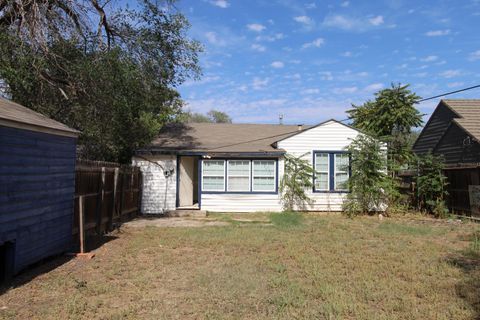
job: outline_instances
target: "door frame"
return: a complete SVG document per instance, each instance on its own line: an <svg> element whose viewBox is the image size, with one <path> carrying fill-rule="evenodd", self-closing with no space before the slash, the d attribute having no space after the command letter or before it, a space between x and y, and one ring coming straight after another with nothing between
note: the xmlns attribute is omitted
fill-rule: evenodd
<svg viewBox="0 0 480 320"><path fill-rule="evenodd" d="M197 191L196 189L198 200L198 208L200 211L201 207L201 156L197 155L181 155L177 154L176 159L176 200L175 204L177 209L179 207L180 199L180 173L181 161L181 157L193 157L195 162L196 160L197 162L197 168L198 166L197 175ZM193 190L194 194L195 190Z"/></svg>

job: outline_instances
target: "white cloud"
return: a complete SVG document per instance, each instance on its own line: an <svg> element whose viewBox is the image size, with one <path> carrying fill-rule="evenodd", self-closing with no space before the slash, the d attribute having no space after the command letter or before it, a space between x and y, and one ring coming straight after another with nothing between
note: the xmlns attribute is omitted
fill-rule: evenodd
<svg viewBox="0 0 480 320"><path fill-rule="evenodd" d="M252 44L251 47L251 49L259 52L263 52L266 51L266 47L262 45L258 44Z"/></svg>
<svg viewBox="0 0 480 320"><path fill-rule="evenodd" d="M332 72L328 71L324 71L326 72L319 72L319 76L320 75L322 80L328 81L332 81L333 79L333 77Z"/></svg>
<svg viewBox="0 0 480 320"><path fill-rule="evenodd" d="M439 74L442 77L447 78L451 78L459 76L462 74L460 70L447 70Z"/></svg>
<svg viewBox="0 0 480 320"><path fill-rule="evenodd" d="M211 4L218 7L226 9L224 8L226 8L230 6L230 5L227 0L214 0L209 2L211 3Z"/></svg>
<svg viewBox="0 0 480 320"><path fill-rule="evenodd" d="M451 31L449 30L451 29L448 29L444 30L434 30L426 32L425 35L430 37L443 36L449 35Z"/></svg>
<svg viewBox="0 0 480 320"><path fill-rule="evenodd" d="M350 94L354 93L359 90L358 89L356 86L352 86L354 87L350 87L334 88L333 91L334 93L339 94Z"/></svg>
<svg viewBox="0 0 480 320"><path fill-rule="evenodd" d="M351 51L345 51L347 52L343 52L341 55L341 56L346 57L352 57L352 55L353 55Z"/></svg>
<svg viewBox="0 0 480 320"><path fill-rule="evenodd" d="M465 84L462 82L452 82L454 83L450 83L446 85L450 88L454 88L463 86Z"/></svg>
<svg viewBox="0 0 480 320"><path fill-rule="evenodd" d="M318 38L312 41L313 42L306 43L302 45L302 49L303 47L304 49L313 47L320 48L325 42L326 41L322 38Z"/></svg>
<svg viewBox="0 0 480 320"><path fill-rule="evenodd" d="M480 50L478 50L476 51L471 53L469 57L469 60L472 61L480 60Z"/></svg>
<svg viewBox="0 0 480 320"><path fill-rule="evenodd" d="M384 23L384 20L383 16L379 15L379 16L374 17L370 19L369 20L370 23L375 26L378 26Z"/></svg>
<svg viewBox="0 0 480 320"><path fill-rule="evenodd" d="M431 56L428 56L424 58L420 59L421 61L426 62L432 62L437 60L438 58L438 56L433 55L429 55Z"/></svg>
<svg viewBox="0 0 480 320"><path fill-rule="evenodd" d="M224 46L226 44L225 41L224 41L218 37L218 35L214 32L210 31L205 33L205 36L208 42L214 45L220 46Z"/></svg>
<svg viewBox="0 0 480 320"><path fill-rule="evenodd" d="M349 1L343 1L345 2L341 3L341 7L347 7L351 4L350 3Z"/></svg>
<svg viewBox="0 0 480 320"><path fill-rule="evenodd" d="M383 89L384 85L381 83L374 83L369 85L364 88L364 91L369 92L375 92L380 90Z"/></svg>
<svg viewBox="0 0 480 320"><path fill-rule="evenodd" d="M248 24L247 27L250 31L259 32L261 32L267 28L264 25L255 23L253 24Z"/></svg>
<svg viewBox="0 0 480 320"><path fill-rule="evenodd" d="M305 8L308 9L315 9L317 7L315 2L311 2L313 3L309 3L305 4Z"/></svg>
<svg viewBox="0 0 480 320"><path fill-rule="evenodd" d="M320 93L320 90L316 88L311 88L303 90L300 92L305 95L318 94Z"/></svg>
<svg viewBox="0 0 480 320"><path fill-rule="evenodd" d="M280 69L278 68L282 68L284 67L284 63L280 61L276 61L272 62L270 66L273 68Z"/></svg>
<svg viewBox="0 0 480 320"><path fill-rule="evenodd" d="M272 42L283 39L285 37L283 33L277 33L273 35L260 35L255 38L256 41L265 41Z"/></svg>
<svg viewBox="0 0 480 320"><path fill-rule="evenodd" d="M260 90L267 86L269 82L269 78L262 79L258 77L255 77L252 82L252 88L255 90Z"/></svg>
<svg viewBox="0 0 480 320"><path fill-rule="evenodd" d="M301 79L301 75L298 73L297 73L290 75L286 75L285 78L288 79L295 80L299 80Z"/></svg>
<svg viewBox="0 0 480 320"><path fill-rule="evenodd" d="M304 25L307 27L309 27L313 26L314 22L310 17L304 15L302 16L298 16L294 17L294 19L295 21Z"/></svg>
<svg viewBox="0 0 480 320"><path fill-rule="evenodd" d="M341 29L346 30L351 30L355 28L360 24L357 20L345 16L339 15L328 15L324 20L323 25L327 26L328 27L332 27Z"/></svg>

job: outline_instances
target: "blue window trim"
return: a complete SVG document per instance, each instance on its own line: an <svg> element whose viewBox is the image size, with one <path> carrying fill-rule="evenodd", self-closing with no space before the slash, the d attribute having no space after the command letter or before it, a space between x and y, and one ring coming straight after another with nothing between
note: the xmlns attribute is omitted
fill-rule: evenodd
<svg viewBox="0 0 480 320"><path fill-rule="evenodd" d="M335 154L349 154L349 151L333 150L312 150L312 160L314 172L315 170L316 166L315 155L324 153L329 155L329 190L316 190L315 185L315 180L316 178L314 173L312 179L313 184L313 188L312 193L349 193L349 190L335 190ZM349 166L349 177L351 174L351 166ZM350 164L351 162L351 156L350 158Z"/></svg>
<svg viewBox="0 0 480 320"><path fill-rule="evenodd" d="M264 195L273 194L278 194L278 158L213 158L209 159L199 159L199 200L202 194L266 194ZM250 160L250 191L227 191L227 160ZM202 182L203 178L202 174L203 160L221 160L225 161L225 185L223 191L206 191L202 190ZM260 191L253 191L253 178L252 173L253 169L253 160L264 160L275 161L275 191L266 191L264 192Z"/></svg>

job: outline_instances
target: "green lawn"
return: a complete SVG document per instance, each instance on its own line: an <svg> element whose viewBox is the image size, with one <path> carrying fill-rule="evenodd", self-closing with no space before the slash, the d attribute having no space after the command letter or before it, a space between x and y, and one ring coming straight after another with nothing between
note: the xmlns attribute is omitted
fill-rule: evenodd
<svg viewBox="0 0 480 320"><path fill-rule="evenodd" d="M378 219L373 217L349 219L343 216L283 215L254 214L250 215L214 215L209 218L230 222L227 226L192 228L124 228L114 236L118 237L96 250L96 257L89 261L73 259L46 273L33 277L43 266L18 278L16 287L7 290L0 298L0 318L36 319L138 319L226 319L278 318L283 319L307 318L316 319L474 319L480 317L480 240L473 235L480 227L471 223L452 223L419 217Z"/></svg>

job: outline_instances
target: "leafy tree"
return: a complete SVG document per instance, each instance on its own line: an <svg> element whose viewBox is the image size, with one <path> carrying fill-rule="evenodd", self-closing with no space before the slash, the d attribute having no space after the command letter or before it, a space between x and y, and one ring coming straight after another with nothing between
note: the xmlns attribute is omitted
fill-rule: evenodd
<svg viewBox="0 0 480 320"><path fill-rule="evenodd" d="M392 85L391 88L384 89L376 93L374 101L368 101L361 106L351 105L354 107L347 111L353 126L387 142L389 159L388 166L390 173L394 176L399 167L408 162L412 155L410 147L412 129L419 127L422 123L422 116L414 105L421 98L408 89L408 85Z"/></svg>
<svg viewBox="0 0 480 320"><path fill-rule="evenodd" d="M383 210L390 204L392 197L396 194L393 179L385 172L387 156L384 147L380 141L370 136L361 134L349 145L348 150L351 155L351 174L348 183L350 192L347 194L347 198L343 205L343 209L346 214L350 216L361 214L366 214L376 210Z"/></svg>
<svg viewBox="0 0 480 320"><path fill-rule="evenodd" d="M305 209L307 205L312 203L312 201L306 193L306 190L313 187L312 178L314 171L309 161L301 158L305 155L298 157L293 155L285 154L285 171L280 184L281 200L285 211L291 211L297 209Z"/></svg>
<svg viewBox="0 0 480 320"><path fill-rule="evenodd" d="M425 155L417 157L417 166L418 174L416 180L417 191L416 189L417 201L419 208L435 215L438 217L444 217L448 212L445 203L445 198L448 194L446 187L448 186L447 179L443 174L444 166L443 158L429 153Z"/></svg>
<svg viewBox="0 0 480 320"><path fill-rule="evenodd" d="M232 120L228 114L224 112L212 109L206 114L208 115L204 115L200 113L192 113L190 112L186 114L185 119L186 122L199 123L232 123Z"/></svg>
<svg viewBox="0 0 480 320"><path fill-rule="evenodd" d="M178 120L182 112L183 103L175 88L188 78L197 78L200 74L198 63L199 43L187 37L188 21L171 5L172 1L139 0L137 9L111 7L109 1L91 0L80 1L62 0L55 1L31 0L0 2L0 79L5 85L5 94L13 100L77 129L82 132L79 142L82 157L101 160L128 162L134 149L150 142L164 123ZM98 23L91 23L94 18L98 18Z"/></svg>

